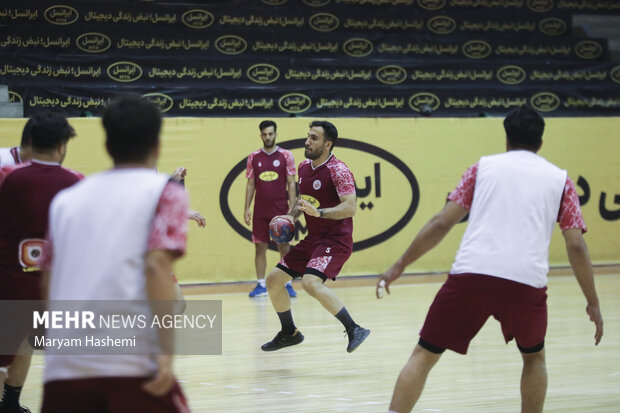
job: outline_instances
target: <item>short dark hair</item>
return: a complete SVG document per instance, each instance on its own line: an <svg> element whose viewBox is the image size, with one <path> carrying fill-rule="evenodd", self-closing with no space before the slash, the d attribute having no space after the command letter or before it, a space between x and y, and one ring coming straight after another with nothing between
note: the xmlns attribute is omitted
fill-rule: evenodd
<svg viewBox="0 0 620 413"><path fill-rule="evenodd" d="M504 127L506 132L506 136L512 148L520 148L532 150L538 150L541 146L545 123L543 117L536 111L528 105L523 105L514 109L508 114L504 120Z"/></svg>
<svg viewBox="0 0 620 413"><path fill-rule="evenodd" d="M274 132L277 131L277 125L275 121L269 120L263 120L259 125L259 129L261 132L265 129L269 127L273 127L274 128Z"/></svg>
<svg viewBox="0 0 620 413"><path fill-rule="evenodd" d="M34 149L45 152L56 148L60 145L66 143L71 138L75 136L75 132L72 126L68 122L65 116L60 113L45 111L33 115L27 122L22 133L22 146L27 146L31 145Z"/></svg>
<svg viewBox="0 0 620 413"><path fill-rule="evenodd" d="M152 150L158 144L162 121L162 116L158 107L147 101L135 96L125 96L114 100L105 109L102 120L106 135L106 147L110 155L116 163L143 162Z"/></svg>
<svg viewBox="0 0 620 413"><path fill-rule="evenodd" d="M324 132L324 139L328 140L332 142L332 149L335 145L338 137L338 133L337 129L331 122L327 121L312 121L309 126L310 128L315 127L319 127L323 128Z"/></svg>

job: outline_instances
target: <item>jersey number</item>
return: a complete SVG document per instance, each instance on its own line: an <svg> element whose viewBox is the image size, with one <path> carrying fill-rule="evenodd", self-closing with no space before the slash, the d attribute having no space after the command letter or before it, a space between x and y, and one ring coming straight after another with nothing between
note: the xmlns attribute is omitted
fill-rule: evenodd
<svg viewBox="0 0 620 413"><path fill-rule="evenodd" d="M23 239L19 245L19 262L25 272L36 271L40 271L40 263L46 241L42 239Z"/></svg>

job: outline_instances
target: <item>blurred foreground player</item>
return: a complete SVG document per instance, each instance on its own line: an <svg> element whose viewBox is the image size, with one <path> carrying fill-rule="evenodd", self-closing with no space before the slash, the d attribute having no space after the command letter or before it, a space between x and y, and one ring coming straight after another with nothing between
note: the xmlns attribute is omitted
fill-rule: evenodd
<svg viewBox="0 0 620 413"><path fill-rule="evenodd" d="M115 168L90 177L82 183L59 194L51 206L48 244L44 256L45 269L49 269L47 290L49 300L115 300L115 311L124 311L123 300L130 307L137 300L175 300L174 280L171 276L173 262L185 252L186 244L188 199L184 189L166 176L152 172L158 158L160 145L161 114L155 106L138 98L126 97L110 103L103 115L107 150L114 162ZM67 355L47 354L44 376L45 385L42 412L188 412L185 399L172 371L172 356L168 354L152 355ZM137 330L138 340L151 340L151 330Z"/></svg>
<svg viewBox="0 0 620 413"><path fill-rule="evenodd" d="M586 312L596 327L595 344L599 343L603 334L603 322L594 283L592 266L582 233L586 231L575 186L567 173L538 155L545 124L541 116L527 105L511 111L504 120L507 152L482 158L465 172L459 186L449 195L447 205L423 227L403 256L381 277L377 286L384 280L388 294L390 284L400 276L407 265L411 264L439 243L452 227L469 213L469 222L448 278L436 296L420 333L420 340L408 362L402 370L396 384L389 412L405 413L411 410L421 394L428 374L446 348L465 355L470 342L491 315L500 322L506 343L514 338L523 358L523 368L521 381L522 413L542 413L547 387L544 342L547 324L546 286L547 282L549 242L556 220L563 232L570 264L587 301Z"/></svg>
<svg viewBox="0 0 620 413"><path fill-rule="evenodd" d="M265 280L266 262L266 253L270 239L268 225L273 216L287 214L294 205L296 198L295 173L295 162L292 153L276 145L277 133L277 124L270 120L264 120L259 124L260 136L263 143L263 147L249 155L247 161L246 176L247 180L245 202L244 218L246 225L252 224L252 241L255 246L255 268L258 281L256 287L249 293L249 297L253 298L267 295ZM277 247L282 257L287 253L290 247L288 243L278 243ZM297 297L290 281L285 285L290 297ZM254 198L253 215L251 207L252 198Z"/></svg>
<svg viewBox="0 0 620 413"><path fill-rule="evenodd" d="M49 206L53 198L59 191L72 185L84 177L80 173L66 169L61 166L65 156L69 139L76 134L63 115L49 112L42 112L31 117L26 124L22 137L21 151L10 150L18 155L12 162L8 159L4 159L3 166L0 170L0 300L40 300L40 279L39 260L47 228ZM19 399L30 365L31 353L21 350L17 356L0 356L0 388L3 387L3 398L0 404L0 412L4 413L29 411L19 405ZM23 321L23 331L3 331L3 341L17 353L19 346L23 344L24 350L30 348L25 339L30 329L29 319L26 314ZM27 151L27 158L33 157L31 162L22 163L19 154L24 155ZM21 317L21 314L13 314L12 317Z"/></svg>
<svg viewBox="0 0 620 413"><path fill-rule="evenodd" d="M300 200L289 216L283 216L292 221L304 212L309 235L291 249L267 277L267 286L270 298L280 320L282 328L272 340L261 347L263 351L273 351L303 342L304 337L294 324L291 312L291 301L283 286L293 278L301 278L303 289L316 299L344 325L349 339L347 351L352 353L368 336L370 331L355 323L340 300L333 291L323 284L328 278L334 280L352 252L353 216L356 210L356 193L353 175L348 167L331 153L338 136L337 128L328 121L312 121L305 145L305 159L298 167Z"/></svg>

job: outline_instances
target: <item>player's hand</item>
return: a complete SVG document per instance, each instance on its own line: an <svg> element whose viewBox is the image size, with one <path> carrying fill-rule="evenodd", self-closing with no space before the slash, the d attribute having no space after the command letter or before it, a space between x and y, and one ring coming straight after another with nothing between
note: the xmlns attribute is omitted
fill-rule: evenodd
<svg viewBox="0 0 620 413"><path fill-rule="evenodd" d="M168 393L174 384L175 380L172 368L172 357L169 355L157 355L157 373L153 378L143 384L143 389L147 392L157 397L162 396Z"/></svg>
<svg viewBox="0 0 620 413"><path fill-rule="evenodd" d="M183 167L178 167L173 173L171 177L172 180L176 182L180 182L187 174L187 169Z"/></svg>
<svg viewBox="0 0 620 413"><path fill-rule="evenodd" d="M319 217L321 215L320 214L317 209L312 204L307 201L303 199L299 199L297 205L297 209L311 216L315 217Z"/></svg>
<svg viewBox="0 0 620 413"><path fill-rule="evenodd" d="M404 270L404 268L397 263L396 263L387 271L380 277L377 283L376 290L376 295L377 299L381 299L379 290L384 287L389 296L390 292L389 286L392 282L399 278ZM384 285L381 285L382 281L384 282Z"/></svg>
<svg viewBox="0 0 620 413"><path fill-rule="evenodd" d="M250 225L251 220L252 216L252 213L250 209L246 209L244 215L244 220L246 224L246 225Z"/></svg>
<svg viewBox="0 0 620 413"><path fill-rule="evenodd" d="M196 221L199 227L204 228L206 225L206 219L197 211L189 211L188 215L188 219Z"/></svg>
<svg viewBox="0 0 620 413"><path fill-rule="evenodd" d="M596 329L594 339L595 337L595 345L598 345L603 335L603 321L599 305L595 304L596 305L587 305L586 310L587 314L588 314L591 321L595 323Z"/></svg>
<svg viewBox="0 0 620 413"><path fill-rule="evenodd" d="M295 220L293 216L288 214L286 215L281 215L275 216L271 219L273 220L277 218L281 218L289 220L294 226L295 224Z"/></svg>

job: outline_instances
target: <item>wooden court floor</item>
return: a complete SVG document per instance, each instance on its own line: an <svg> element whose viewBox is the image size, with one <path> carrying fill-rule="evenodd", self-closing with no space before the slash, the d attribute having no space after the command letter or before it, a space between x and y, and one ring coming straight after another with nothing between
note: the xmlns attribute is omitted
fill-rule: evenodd
<svg viewBox="0 0 620 413"><path fill-rule="evenodd" d="M386 412L397 375L417 342L418 332L430 303L441 283L432 283L395 285L391 295L379 301L374 298L374 287L336 288L355 320L372 331L367 341L351 355L346 352L347 341L342 326L313 299L303 292L293 302L293 312L296 323L307 339L300 345L272 353L264 353L258 348L278 331L280 325L267 297L250 300L246 292L193 296L187 298L223 300L223 352L222 356L178 356L174 367L193 412L314 412ZM620 274L598 275L596 280L603 311L605 335L598 348L593 345L594 328L585 315L585 302L573 276L553 276L549 282L549 325L546 343L549 384L545 412L572 412L607 413L620 412ZM519 386L521 359L514 342L504 345L498 322L491 318L472 343L467 356L447 352L432 371L423 394L414 412L474 413L520 412ZM36 355L21 401L34 411L38 411L42 392L43 357Z"/></svg>

